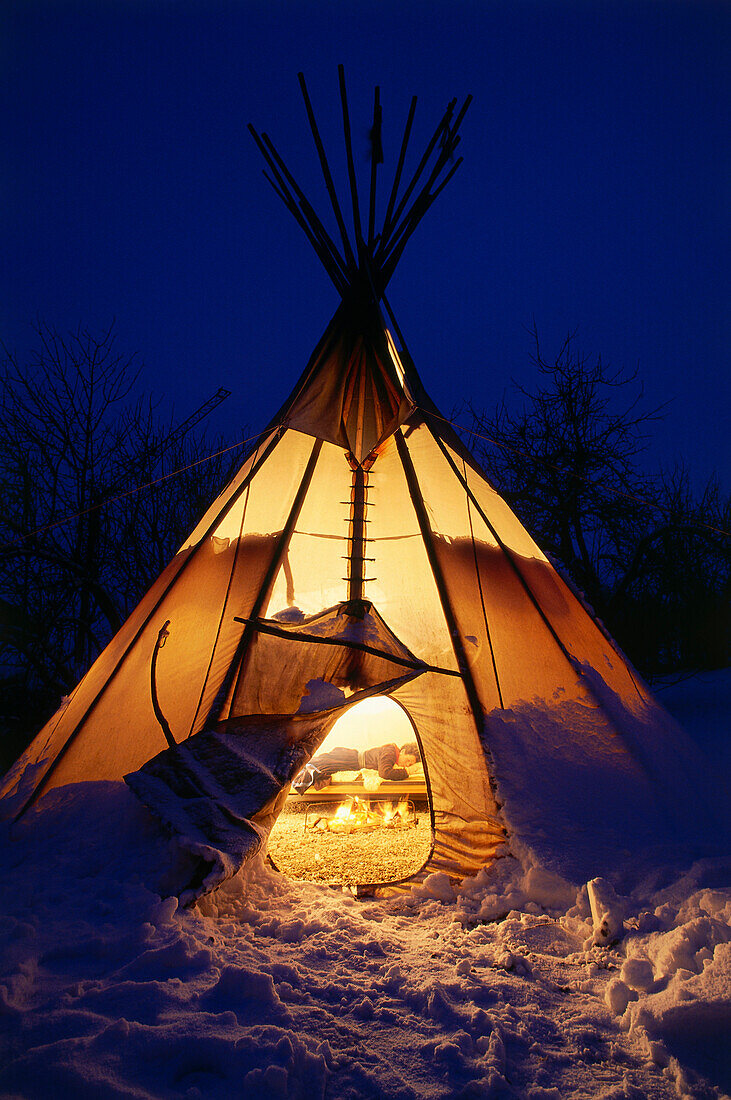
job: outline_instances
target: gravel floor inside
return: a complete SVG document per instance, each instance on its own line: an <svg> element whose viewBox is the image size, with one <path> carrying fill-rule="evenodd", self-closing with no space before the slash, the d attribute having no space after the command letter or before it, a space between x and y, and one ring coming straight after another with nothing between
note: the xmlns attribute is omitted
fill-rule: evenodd
<svg viewBox="0 0 731 1100"><path fill-rule="evenodd" d="M418 871L429 856L432 843L431 821L428 806L416 806L418 821L414 827L396 829L382 828L343 834L304 827L307 804L295 804L285 807L270 835L268 851L277 869L291 877L333 885L352 885L398 881ZM321 804L312 806L310 816L331 815L336 807Z"/></svg>

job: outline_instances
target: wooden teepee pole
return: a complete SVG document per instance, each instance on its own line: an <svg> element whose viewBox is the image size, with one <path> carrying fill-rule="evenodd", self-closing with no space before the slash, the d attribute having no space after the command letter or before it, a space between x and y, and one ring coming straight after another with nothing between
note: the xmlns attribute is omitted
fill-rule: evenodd
<svg viewBox="0 0 731 1100"><path fill-rule="evenodd" d="M352 140L344 73L344 67L339 64L338 71L343 118L343 124L346 152L347 165L351 196L356 249L358 256L361 256L364 246L357 189L357 184L352 147Z"/></svg>
<svg viewBox="0 0 731 1100"><path fill-rule="evenodd" d="M351 246L338 200L324 148L319 132L307 89L303 73L299 73L298 77L304 101L309 123L320 161L322 171L328 193L342 239L345 257L354 278L357 273L358 266Z"/></svg>
<svg viewBox="0 0 731 1100"><path fill-rule="evenodd" d="M378 164L383 162L382 133L382 113L380 101L380 88L376 85L374 99L374 109L373 124L370 137L371 141L371 167L369 197L368 242L369 256L372 250L375 232L375 219L377 172Z"/></svg>

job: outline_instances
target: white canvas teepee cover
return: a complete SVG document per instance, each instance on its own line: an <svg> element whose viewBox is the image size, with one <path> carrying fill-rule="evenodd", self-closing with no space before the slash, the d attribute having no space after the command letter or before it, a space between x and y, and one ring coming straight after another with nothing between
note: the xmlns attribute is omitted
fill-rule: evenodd
<svg viewBox="0 0 731 1100"><path fill-rule="evenodd" d="M507 829L533 848L546 863L577 876L593 869L575 866L574 851L583 859L589 836L608 850L647 839L648 823L656 841L678 835L684 819L686 753L640 682L495 492L429 413L416 411L378 448L368 476L369 572L361 618L352 613L344 567L350 545L352 468L342 448L287 429L251 459L195 533L7 780L9 809L53 787L82 780L128 778L132 786L170 826L182 832L211 865L199 886L210 888L262 842L282 791L343 711L366 693L388 693L408 711L422 745L434 814L436 845L428 870L470 871L491 860ZM157 660L157 690L160 705L180 749L167 749L150 694L150 667L161 624L169 621L169 634ZM168 782L182 759L197 791ZM227 827L210 824L225 804ZM256 838L240 852L241 837ZM614 802L622 790L621 818ZM235 754L220 757L223 743Z"/></svg>

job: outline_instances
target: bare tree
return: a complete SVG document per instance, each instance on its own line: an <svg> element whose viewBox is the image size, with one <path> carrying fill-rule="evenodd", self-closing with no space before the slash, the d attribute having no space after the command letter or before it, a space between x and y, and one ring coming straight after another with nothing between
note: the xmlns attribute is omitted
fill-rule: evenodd
<svg viewBox="0 0 731 1100"><path fill-rule="evenodd" d="M137 395L139 369L134 358L117 352L113 327L97 336L84 329L66 337L41 324L37 325L38 346L26 364L7 353L0 377L0 479L4 502L0 517L0 586L3 629L0 639L1 706L7 714L25 704L35 712L50 708L73 686L122 622L232 471L236 451L198 465L177 479L164 476L223 448L220 441L207 440L202 433L175 433L172 419L164 421L151 397ZM39 714L27 716L31 727Z"/></svg>
<svg viewBox="0 0 731 1100"><path fill-rule="evenodd" d="M514 383L520 401L517 412L505 400L491 414L472 412L480 459L487 472L533 534L581 590L635 660L648 672L688 662L692 649L698 662L704 647L689 645L693 607L714 605L705 622L706 639L716 635L716 662L723 648L721 619L728 623L729 556L728 552L729 504L722 501L718 484L712 479L699 495L693 494L687 472L679 468L670 474L652 476L642 470L641 459L653 423L662 416L662 408L648 407L636 373L608 369L599 357L589 357L577 349L574 335L567 337L553 362L545 359L534 327L534 358L540 382L534 393Z"/></svg>
<svg viewBox="0 0 731 1100"><path fill-rule="evenodd" d="M725 667L728 663L731 645L731 498L723 496L715 475L699 490L694 489L688 470L681 463L658 476L653 486L653 507L644 529L636 530L621 580L612 594L612 614L617 630L631 639L650 673L681 669Z"/></svg>

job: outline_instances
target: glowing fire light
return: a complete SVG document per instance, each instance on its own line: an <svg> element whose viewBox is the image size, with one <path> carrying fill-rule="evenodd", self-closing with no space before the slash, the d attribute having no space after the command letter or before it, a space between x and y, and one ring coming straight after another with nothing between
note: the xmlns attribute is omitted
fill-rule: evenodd
<svg viewBox="0 0 731 1100"><path fill-rule="evenodd" d="M385 803L381 810L383 817L382 825L385 827L398 827L403 825L410 824L409 819L409 814L413 815L413 807L408 800L402 799L394 809L393 803Z"/></svg>
<svg viewBox="0 0 731 1100"><path fill-rule="evenodd" d="M372 804L356 796L352 796L338 806L330 817L319 814L310 818L310 811L306 814L304 827L342 834L348 834L358 831L370 831L381 828L409 828L415 826L418 820L412 803L403 798L395 807L391 802L376 802Z"/></svg>

